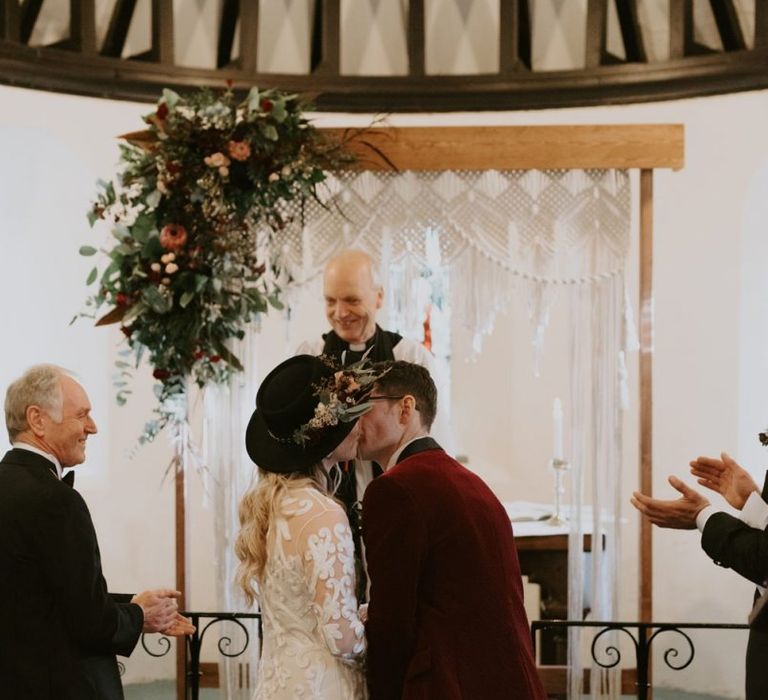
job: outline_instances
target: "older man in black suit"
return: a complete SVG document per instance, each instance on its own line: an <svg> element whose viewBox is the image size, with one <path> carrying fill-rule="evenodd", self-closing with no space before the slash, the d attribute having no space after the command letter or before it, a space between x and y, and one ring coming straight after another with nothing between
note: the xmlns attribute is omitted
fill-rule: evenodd
<svg viewBox="0 0 768 700"><path fill-rule="evenodd" d="M12 446L0 463L0 696L12 700L122 700L123 694L115 654L130 655L142 631L179 635L191 632L191 625L177 612L176 591L160 589L134 595L109 594L101 569L98 544L88 508L68 479L62 480L62 470L84 462L87 437L97 432L88 398L82 387L62 369L51 365L33 367L8 388L5 403L6 425Z"/></svg>
<svg viewBox="0 0 768 700"><path fill-rule="evenodd" d="M740 511L739 517L716 511L706 498L674 476L669 476L669 482L682 496L675 500L654 499L635 491L632 504L659 527L679 529L698 529L702 532L701 546L717 565L732 569L757 585L755 601L768 584L768 477L762 492L747 471L740 467L727 453L722 453L720 458L699 457L690 463L692 474L698 478L698 483L722 495L730 505ZM768 631L761 627L751 626L746 657L746 700L765 700L768 696Z"/></svg>

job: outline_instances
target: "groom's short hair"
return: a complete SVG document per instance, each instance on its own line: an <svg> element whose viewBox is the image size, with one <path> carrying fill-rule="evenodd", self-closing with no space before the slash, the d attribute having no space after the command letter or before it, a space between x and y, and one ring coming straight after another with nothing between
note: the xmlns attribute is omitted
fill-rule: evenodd
<svg viewBox="0 0 768 700"><path fill-rule="evenodd" d="M376 386L384 394L392 396L409 394L415 398L416 408L419 413L422 426L428 430L430 430L435 418L437 405L437 388L428 370L420 365L403 361L379 363L376 368L387 367L388 371L376 382Z"/></svg>

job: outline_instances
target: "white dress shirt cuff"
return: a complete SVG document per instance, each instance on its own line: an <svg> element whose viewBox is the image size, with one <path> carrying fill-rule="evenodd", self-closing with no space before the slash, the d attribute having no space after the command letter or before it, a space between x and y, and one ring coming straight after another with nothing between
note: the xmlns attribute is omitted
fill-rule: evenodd
<svg viewBox="0 0 768 700"><path fill-rule="evenodd" d="M768 506L757 491L752 491L740 513L739 518L746 524L753 528L764 530L768 525Z"/></svg>
<svg viewBox="0 0 768 700"><path fill-rule="evenodd" d="M716 512L714 506L708 505L699 512L696 517L696 525L700 532L703 532L706 523L710 516Z"/></svg>

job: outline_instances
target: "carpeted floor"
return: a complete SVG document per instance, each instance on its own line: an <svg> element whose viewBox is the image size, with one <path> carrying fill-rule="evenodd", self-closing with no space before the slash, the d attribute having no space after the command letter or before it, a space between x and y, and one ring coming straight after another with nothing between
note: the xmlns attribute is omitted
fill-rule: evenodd
<svg viewBox="0 0 768 700"><path fill-rule="evenodd" d="M126 700L172 700L175 696L175 684L171 681L160 681L155 683L127 685L125 689ZM666 689L654 689L654 700L723 700L718 696L696 694ZM200 700L218 700L219 696L218 690L208 689L202 689L200 693ZM631 700L631 696L622 696L628 700Z"/></svg>

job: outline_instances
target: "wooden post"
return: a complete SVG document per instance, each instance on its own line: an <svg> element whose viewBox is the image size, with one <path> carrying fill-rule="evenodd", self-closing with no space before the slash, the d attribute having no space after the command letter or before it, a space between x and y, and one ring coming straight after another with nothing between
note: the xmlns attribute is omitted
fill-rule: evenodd
<svg viewBox="0 0 768 700"><path fill-rule="evenodd" d="M639 365L639 395L640 425L639 448L640 453L639 468L639 491L652 496L652 360L654 339L653 334L653 301L652 278L653 243L652 212L652 198L653 170L643 169L640 173L640 266L639 283L640 291L639 340L640 344ZM639 618L641 622L652 622L652 524L645 518L640 518L640 597Z"/></svg>
<svg viewBox="0 0 768 700"><path fill-rule="evenodd" d="M639 417L640 421L639 450L639 491L650 496L653 490L652 472L652 417L652 363L654 344L654 310L652 269L653 255L653 169L641 169L640 174L640 205L639 218L640 250L639 289L640 293L639 336L640 347L639 362ZM653 560L652 525L648 519L640 517L639 558L639 621L653 622ZM649 663L647 681L652 683L652 670ZM639 634L647 634L642 629Z"/></svg>
<svg viewBox="0 0 768 700"><path fill-rule="evenodd" d="M187 587L188 551L186 534L187 528L187 514L186 510L187 494L187 487L184 461L180 450L184 448L178 448L179 450L174 458L175 465L175 588L182 593L179 603L180 610L187 610ZM185 672L186 650L186 637L181 637L177 639L176 670L176 700L186 700L186 677Z"/></svg>

